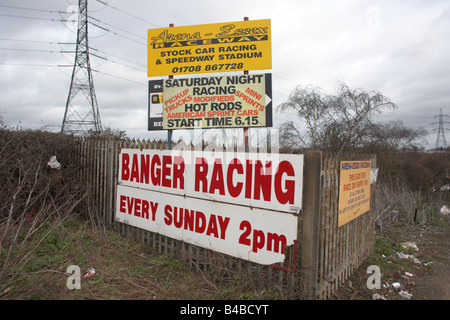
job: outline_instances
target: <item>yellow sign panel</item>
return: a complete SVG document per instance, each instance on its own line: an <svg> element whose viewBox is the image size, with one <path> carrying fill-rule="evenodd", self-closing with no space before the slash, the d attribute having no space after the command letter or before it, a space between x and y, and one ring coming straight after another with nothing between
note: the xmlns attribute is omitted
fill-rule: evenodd
<svg viewBox="0 0 450 320"><path fill-rule="evenodd" d="M339 208L338 225L339 227L347 223L370 210L370 179L371 161L342 161L340 165L340 175L339 198Z"/></svg>
<svg viewBox="0 0 450 320"><path fill-rule="evenodd" d="M200 25L152 29L148 29L148 77L189 74L208 73L272 69L271 48L271 36L270 19Z"/></svg>

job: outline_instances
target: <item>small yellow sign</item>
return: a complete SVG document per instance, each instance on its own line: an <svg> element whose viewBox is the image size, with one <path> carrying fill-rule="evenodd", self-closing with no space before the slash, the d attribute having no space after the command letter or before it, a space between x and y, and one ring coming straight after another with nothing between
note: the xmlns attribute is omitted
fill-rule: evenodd
<svg viewBox="0 0 450 320"><path fill-rule="evenodd" d="M370 183L371 161L341 161L340 168L339 204L338 226L340 227L370 210Z"/></svg>
<svg viewBox="0 0 450 320"><path fill-rule="evenodd" d="M234 71L263 70L272 68L271 47L271 34L270 19L256 20L177 27L160 28L148 30L148 77L189 74L233 72Z"/></svg>

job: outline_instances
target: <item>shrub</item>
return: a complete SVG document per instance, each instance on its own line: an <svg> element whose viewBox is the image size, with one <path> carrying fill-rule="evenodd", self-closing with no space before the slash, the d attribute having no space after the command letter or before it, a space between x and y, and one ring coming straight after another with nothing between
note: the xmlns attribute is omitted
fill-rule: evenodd
<svg viewBox="0 0 450 320"><path fill-rule="evenodd" d="M0 132L0 255L3 261L3 268L0 268L0 278L7 265L12 248L19 240L23 243L46 221L57 221L73 214L74 209L85 195L84 187L77 178L78 167L76 153L78 141L67 135L32 130L16 131L1 127ZM56 156L58 161L62 164L61 169L52 169L47 164L52 156Z"/></svg>

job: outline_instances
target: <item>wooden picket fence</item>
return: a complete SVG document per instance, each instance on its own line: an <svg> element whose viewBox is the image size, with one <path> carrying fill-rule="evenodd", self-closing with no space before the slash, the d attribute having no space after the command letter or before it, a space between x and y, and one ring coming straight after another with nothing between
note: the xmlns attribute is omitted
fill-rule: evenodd
<svg viewBox="0 0 450 320"><path fill-rule="evenodd" d="M316 151L306 155L305 164L305 174L306 178L304 182L305 194L303 230L308 230L303 238L305 260L301 262L303 267L308 272L305 276L308 283L310 297L325 299L332 296L337 290L362 263L372 254L374 246L375 230L374 210L375 204L375 183L371 185L370 192L371 205L370 211L338 228L340 164L341 160L349 161L354 160L370 160L372 169L376 167L376 156L342 156L338 158L330 156L322 157L322 153Z"/></svg>
<svg viewBox="0 0 450 320"><path fill-rule="evenodd" d="M300 216L298 229L299 231L297 244L286 248L286 260L282 263L270 266L264 266L176 240L122 223L115 220L116 200L116 189L118 181L119 155L121 148L155 149L166 150L168 146L167 142L144 140L118 140L110 138L78 138L79 172L80 179L86 183L90 190L88 200L82 210L88 210L108 227L112 228L124 236L133 237L142 243L151 246L161 254L169 254L184 262L194 270L209 276L220 283L223 279L237 275L255 283L278 289L281 298L290 299L325 299L330 298L355 269L372 253L374 240L374 188L371 188L371 211L361 216L342 227L337 227L339 178L339 158L323 157L320 151L309 151L305 153L303 208Z"/></svg>

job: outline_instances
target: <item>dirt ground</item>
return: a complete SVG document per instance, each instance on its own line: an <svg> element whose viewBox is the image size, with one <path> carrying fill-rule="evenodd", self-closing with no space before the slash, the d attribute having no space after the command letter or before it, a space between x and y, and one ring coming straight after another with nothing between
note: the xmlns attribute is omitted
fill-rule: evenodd
<svg viewBox="0 0 450 320"><path fill-rule="evenodd" d="M374 253L350 278L332 298L342 300L450 300L450 234L448 230L432 230L415 226L407 226L391 232L389 236L391 248L386 248L380 252L376 251L381 249L376 247ZM367 289L367 279L371 274L366 273L369 265L380 265L382 289ZM418 250L408 249L403 249L405 254L409 255L409 259L400 259L397 253L402 242L412 242L417 245ZM400 288L393 287L394 282L400 284ZM401 295L402 291L407 294Z"/></svg>
<svg viewBox="0 0 450 320"><path fill-rule="evenodd" d="M431 272L419 277L416 282L415 293L415 299L420 300L450 300L450 236L449 233L442 235L442 242L438 241L434 242L435 250L436 255L438 254L443 258L435 263L435 269ZM440 238L440 234L436 237Z"/></svg>

